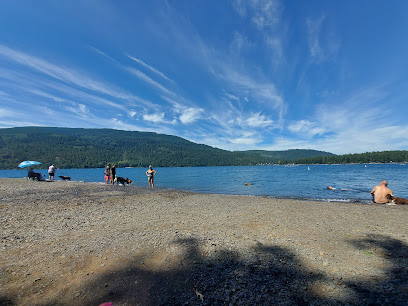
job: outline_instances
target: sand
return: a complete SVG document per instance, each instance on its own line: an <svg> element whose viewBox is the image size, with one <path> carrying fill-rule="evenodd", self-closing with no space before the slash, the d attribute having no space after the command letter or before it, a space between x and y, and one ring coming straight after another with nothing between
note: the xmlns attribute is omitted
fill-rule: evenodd
<svg viewBox="0 0 408 306"><path fill-rule="evenodd" d="M0 305L98 305L104 302L112 302L116 305L214 305L327 304L381 304L408 305L408 206L394 206L370 204L300 201L288 199L202 194L171 190L62 181L46 182L27 181L23 179L0 179L0 219L2 227L0 265Z"/></svg>

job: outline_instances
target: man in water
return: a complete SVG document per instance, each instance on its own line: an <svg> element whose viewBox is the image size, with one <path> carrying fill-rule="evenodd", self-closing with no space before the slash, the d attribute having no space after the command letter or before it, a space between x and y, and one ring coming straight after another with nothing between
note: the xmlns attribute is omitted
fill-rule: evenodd
<svg viewBox="0 0 408 306"><path fill-rule="evenodd" d="M373 197L373 201L376 203L384 204L389 202L389 196L393 194L392 190L388 188L387 187L388 183L386 180L382 180L380 183L380 185L375 186L371 192L371 194Z"/></svg>

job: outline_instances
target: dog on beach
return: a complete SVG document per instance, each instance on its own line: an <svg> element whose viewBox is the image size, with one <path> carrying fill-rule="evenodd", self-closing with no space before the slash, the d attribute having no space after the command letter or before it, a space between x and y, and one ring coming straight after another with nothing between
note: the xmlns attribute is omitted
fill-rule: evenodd
<svg viewBox="0 0 408 306"><path fill-rule="evenodd" d="M116 175L115 179L115 183L116 182L119 184L120 183L125 186L125 184L129 184L133 182L128 178L118 177Z"/></svg>
<svg viewBox="0 0 408 306"><path fill-rule="evenodd" d="M404 205L408 205L408 199L398 197L392 196L394 195L389 195L388 197L392 202L394 204Z"/></svg>
<svg viewBox="0 0 408 306"><path fill-rule="evenodd" d="M65 181L65 180L69 180L70 182L71 178L72 177L66 176L59 176L61 179Z"/></svg>
<svg viewBox="0 0 408 306"><path fill-rule="evenodd" d="M37 173L31 170L29 170L28 173L28 178L34 180L41 181L43 180L41 174L39 173Z"/></svg>

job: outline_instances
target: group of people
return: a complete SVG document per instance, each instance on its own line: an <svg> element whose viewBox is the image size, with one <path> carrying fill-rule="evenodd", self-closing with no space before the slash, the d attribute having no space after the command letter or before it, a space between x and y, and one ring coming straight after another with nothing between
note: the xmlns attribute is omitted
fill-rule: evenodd
<svg viewBox="0 0 408 306"><path fill-rule="evenodd" d="M42 175L40 173L36 172L35 172L30 168L28 168L28 172L27 177L31 179L36 179L34 180L42 181L43 179ZM49 176L49 180L52 181L54 180L54 176L55 176L56 169L54 164L53 164L49 166L48 171Z"/></svg>
<svg viewBox="0 0 408 306"><path fill-rule="evenodd" d="M116 165L111 166L110 162L106 167L104 173L105 183L108 184L110 183L113 184L115 183L116 173ZM154 188L154 176L156 175L156 171L153 169L151 165L149 165L149 167L147 171L146 170L146 175L148 178L148 187L150 188Z"/></svg>
<svg viewBox="0 0 408 306"><path fill-rule="evenodd" d="M377 203L382 204L388 203L393 195L392 190L387 187L388 183L386 180L382 180L379 185L376 186L372 189L371 194L373 198L373 202ZM105 184L114 184L116 176L116 165L111 166L110 162L106 167L104 172ZM150 165L146 173L147 178L148 176L148 188L154 188L154 176L156 175L156 171ZM54 180L56 169L54 164L48 167L49 180ZM30 168L29 173L29 177L35 177L36 172L35 174ZM328 186L327 189L333 190L337 189L331 186Z"/></svg>

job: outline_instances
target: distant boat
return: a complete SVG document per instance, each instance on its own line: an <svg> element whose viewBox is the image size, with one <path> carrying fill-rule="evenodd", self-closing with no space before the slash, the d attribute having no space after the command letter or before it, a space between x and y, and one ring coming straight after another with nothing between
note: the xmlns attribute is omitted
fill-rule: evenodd
<svg viewBox="0 0 408 306"><path fill-rule="evenodd" d="M310 167L308 167L308 170L310 170Z"/></svg>
<svg viewBox="0 0 408 306"><path fill-rule="evenodd" d="M365 169L367 166L368 165L365 165Z"/></svg>

